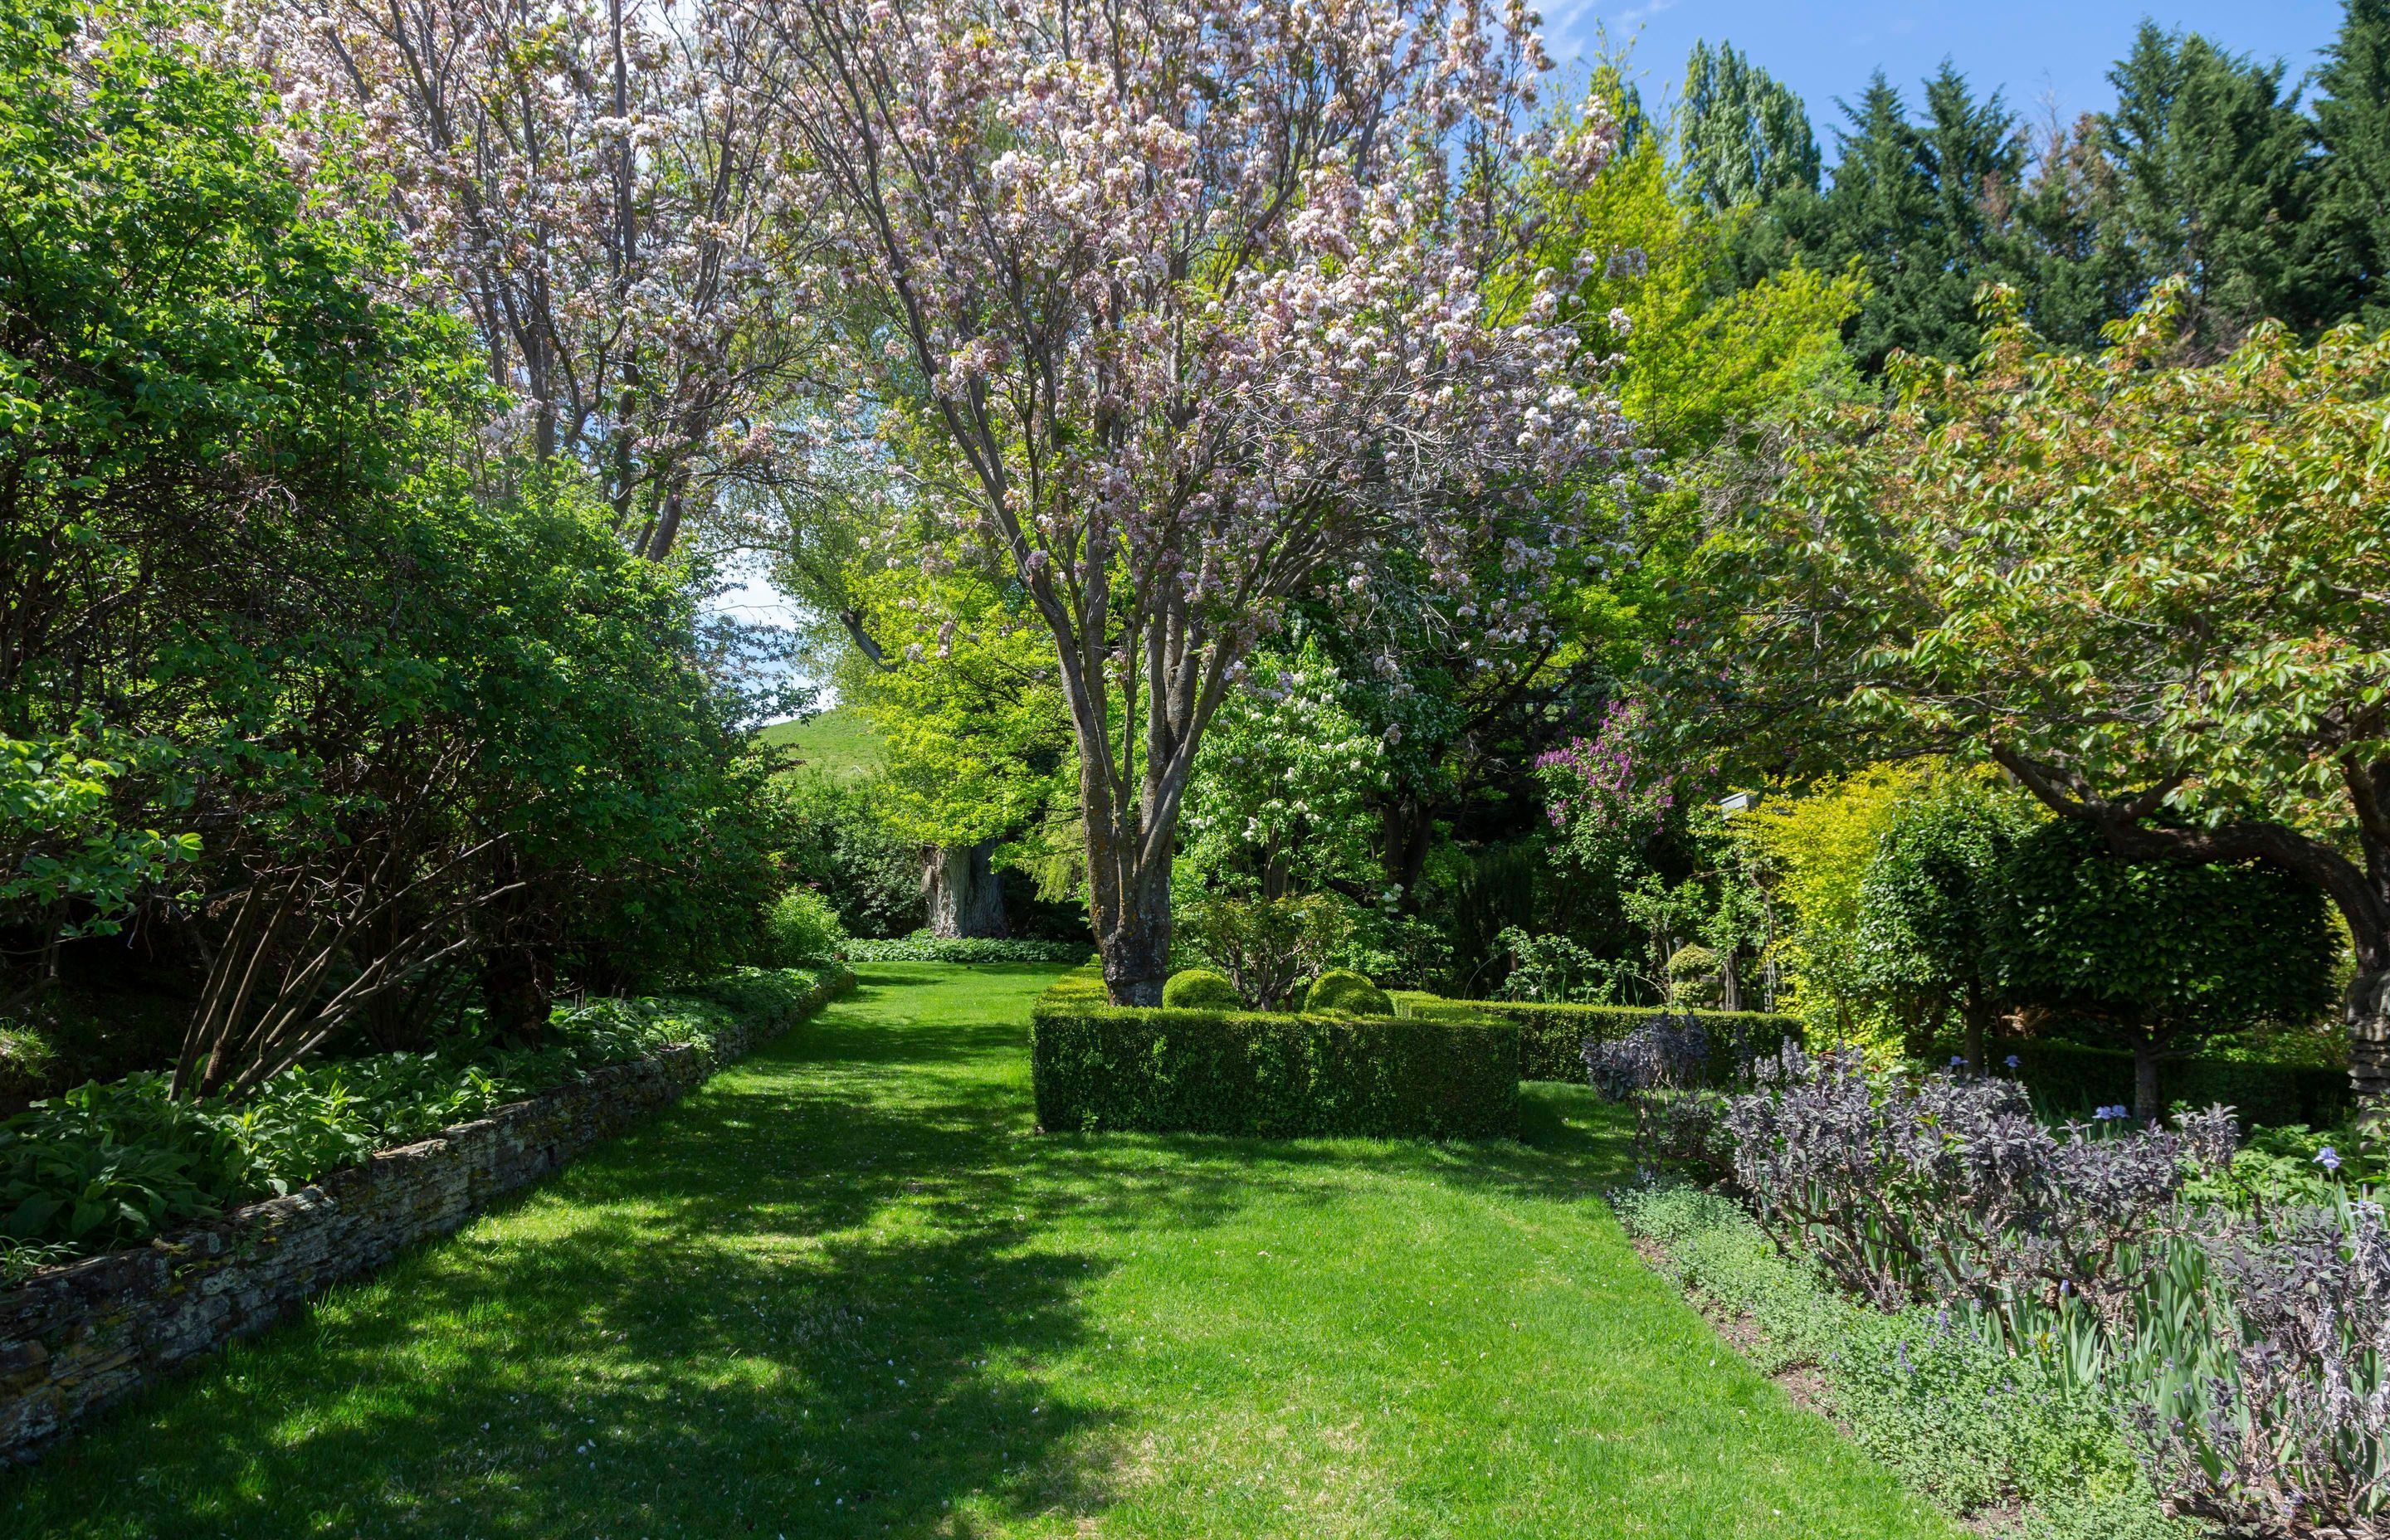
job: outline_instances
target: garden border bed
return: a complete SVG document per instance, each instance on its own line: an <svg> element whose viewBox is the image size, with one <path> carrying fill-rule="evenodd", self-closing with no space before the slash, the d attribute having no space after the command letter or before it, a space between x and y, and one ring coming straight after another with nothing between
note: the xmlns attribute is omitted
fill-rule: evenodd
<svg viewBox="0 0 2390 1540"><path fill-rule="evenodd" d="M806 993L795 1008L779 1019L741 1017L718 1035L713 1048L687 1045L614 1065L331 1174L295 1192L258 1201L145 1244L49 1267L0 1294L0 1456L24 1461L92 1414L124 1401L156 1380L243 1335L261 1329L328 1285L372 1271L413 1245L456 1230L491 1205L625 1131L854 986L853 971L842 968Z"/></svg>

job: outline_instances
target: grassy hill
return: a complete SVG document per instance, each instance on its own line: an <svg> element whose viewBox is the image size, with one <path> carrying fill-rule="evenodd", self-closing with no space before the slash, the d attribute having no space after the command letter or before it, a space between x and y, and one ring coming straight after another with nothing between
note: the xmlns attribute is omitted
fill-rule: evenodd
<svg viewBox="0 0 2390 1540"><path fill-rule="evenodd" d="M792 749L802 764L837 778L858 778L878 773L884 767L880 737L867 716L858 709L841 707L826 711L808 720L774 724L760 729L765 743Z"/></svg>

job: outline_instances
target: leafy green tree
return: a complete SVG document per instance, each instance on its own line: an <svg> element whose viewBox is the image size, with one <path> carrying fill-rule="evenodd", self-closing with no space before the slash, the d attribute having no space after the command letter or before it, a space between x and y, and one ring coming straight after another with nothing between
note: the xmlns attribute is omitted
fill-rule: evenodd
<svg viewBox="0 0 2390 1540"><path fill-rule="evenodd" d="M2285 89L2283 66L2226 52L2197 33L2170 33L2144 20L2129 53L2109 74L2119 96L2115 109L2101 117L2104 146L2118 173L2114 219L2137 264L2140 291L2177 273L2190 279L2189 340L2212 352L2229 345L2249 324L2269 316L2303 328L2338 319L2346 306L2308 226L2319 173L2314 125L2298 110L2295 88Z"/></svg>
<svg viewBox="0 0 2390 1540"><path fill-rule="evenodd" d="M1799 403L1848 391L1854 379L1840 345L1840 326L1859 302L1857 281L1795 266L1739 287L1731 243L1753 210L1716 211L1681 192L1658 142L1644 142L1588 186L1570 191L1538 260L1578 274L1577 297L1588 347L1621 359L1616 382L1655 479L1632 492L1627 512L1598 545L1560 563L1543 598L1552 624L1517 645L1499 645L1395 563L1356 605L1309 610L1311 632L1343 674L1346 704L1384 745L1385 784L1375 795L1383 879L1412 912L1432 908L1470 936L1454 962L1458 988L1501 960L1497 936L1508 924L1551 929L1565 912L1610 916L1602 943L1637 944L1614 901L1573 879L1564 892L1521 892L1507 873L1489 886L1459 851L1432 861L1444 840L1484 848L1537 836L1546 804L1529 765L1603 714L1650 638L1669 626L1683 565L1703 539L1703 461L1722 440ZM1539 913L1490 912L1476 924L1473 895L1510 899ZM1505 576L1493 565L1479 587L1497 591Z"/></svg>
<svg viewBox="0 0 2390 1540"><path fill-rule="evenodd" d="M1818 190L1822 159L1805 106L1797 96L1727 42L1713 50L1705 41L1697 43L1688 61L1684 98L1677 118L1678 183L1688 196L1716 210L1764 204L1791 189Z"/></svg>
<svg viewBox="0 0 2390 1540"><path fill-rule="evenodd" d="M1890 1004L1904 1022L1932 1033L1955 1014L1962 1025L1966 1065L1979 1074L1985 1067L1985 1039L2006 1003L1994 931L2011 899L2009 865L2013 850L2038 822L2028 805L1972 776L1940 776L1919 796L1899 805L1861 878L1854 941L1854 977L1858 986Z"/></svg>
<svg viewBox="0 0 2390 1540"><path fill-rule="evenodd" d="M2325 154L2314 212L2322 237L2332 244L2339 266L2338 279L2360 295L2368 325L2390 325L2390 0L2347 0L2343 25L2317 78L2316 129Z"/></svg>
<svg viewBox="0 0 2390 1540"><path fill-rule="evenodd" d="M1669 703L1688 730L1762 775L1933 751L1997 761L2056 815L2094 829L2116 855L2191 865L2263 861L2317 885L2338 905L2355 942L2357 970L2346 1001L2355 1083L2367 1093L2390 1084L2390 727L2381 661L2390 649L2390 548L2380 515L2390 491L2381 436L2390 341L2345 327L2304 347L2279 327L2261 327L2221 364L2170 365L2182 291L2170 286L2094 360L2049 349L2016 319L2012 296L1994 295L1987 354L1973 367L1898 367L1893 401L1842 409L1787 446L1783 477L1731 510L1701 565L1703 608L1668 658Z"/></svg>
<svg viewBox="0 0 2390 1540"><path fill-rule="evenodd" d="M2320 892L2290 872L2255 863L2191 865L2121 861L2105 849L2098 832L2078 822L2056 820L2024 833L1999 868L1998 901L1977 909L1988 970L2011 996L2068 1012L2075 1030L2106 1035L2131 1048L2135 1061L2135 1116L2144 1123L2159 1118L2158 1069L2162 1058L2189 1051L2201 1038L2267 1023L2300 1024L2331 1008L2337 944Z"/></svg>
<svg viewBox="0 0 2390 1540"><path fill-rule="evenodd" d="M885 568L854 575L848 594L880 660L855 653L845 675L851 695L878 728L887 766L883 809L896 833L920 851L930 928L940 935L1003 935L1008 925L995 866L1003 844L1046 826L1054 810L1073 803L1076 762L1050 639L1028 614L1025 597L967 569L929 576L916 567Z"/></svg>

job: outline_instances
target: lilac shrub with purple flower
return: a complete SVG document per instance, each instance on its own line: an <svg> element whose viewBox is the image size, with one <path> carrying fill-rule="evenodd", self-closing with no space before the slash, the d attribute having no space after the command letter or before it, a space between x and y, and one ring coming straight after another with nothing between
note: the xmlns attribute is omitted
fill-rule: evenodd
<svg viewBox="0 0 2390 1540"><path fill-rule="evenodd" d="M1589 866L1608 862L1625 846L1659 833L1676 800L1677 774L1655 768L1640 756L1638 743L1650 722L1642 702L1629 699L1612 702L1593 738L1573 737L1567 744L1538 756L1534 764L1549 799L1547 815L1569 853Z"/></svg>

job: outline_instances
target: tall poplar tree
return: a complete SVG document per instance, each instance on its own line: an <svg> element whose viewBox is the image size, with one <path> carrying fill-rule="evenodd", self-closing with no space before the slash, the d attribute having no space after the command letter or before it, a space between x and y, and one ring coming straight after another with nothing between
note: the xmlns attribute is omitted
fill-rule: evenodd
<svg viewBox="0 0 2390 1540"><path fill-rule="evenodd" d="M1806 110L1799 97L1728 43L1713 51L1706 42L1699 42L1690 57L1683 106L1677 119L1680 183L1687 194L1716 209L1765 203L1793 188L1815 192L1820 183L1821 157Z"/></svg>

